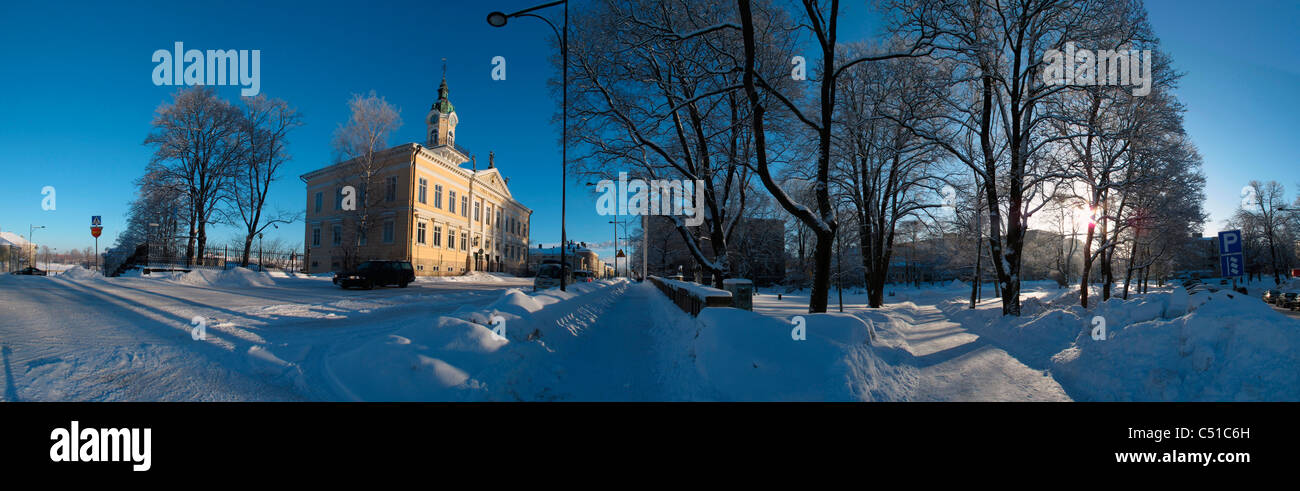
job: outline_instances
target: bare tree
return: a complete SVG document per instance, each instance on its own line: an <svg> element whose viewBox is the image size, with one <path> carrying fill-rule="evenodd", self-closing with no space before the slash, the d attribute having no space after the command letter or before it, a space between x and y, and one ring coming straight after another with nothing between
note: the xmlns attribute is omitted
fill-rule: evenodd
<svg viewBox="0 0 1300 491"><path fill-rule="evenodd" d="M892 259L896 227L901 220L916 218L922 213L946 205L938 200L945 177L939 165L940 152L934 144L916 136L907 128L933 111L938 102L935 96L941 79L932 63L912 58L901 58L874 64L859 65L845 72L841 80L843 122L837 131L836 160L842 163L833 167L834 181L844 192L854 211L858 242L862 244L861 267L865 273L869 307L883 306L884 287Z"/></svg>
<svg viewBox="0 0 1300 491"><path fill-rule="evenodd" d="M570 139L587 153L574 159L580 173L592 178L616 180L621 171L638 180L679 179L702 184L702 202L694 202L694 211L702 215L703 230L690 230L687 221L671 215L677 234L717 288L734 272L729 251L737 226L745 217L753 149L747 124L749 109L742 96L739 75L743 54L736 24L715 21L735 18L735 6L724 0L689 2L665 2L649 0L603 0L572 19L579 27L569 42L571 70L570 107ZM769 40L770 53L791 40L779 37L784 27L777 16L776 22L766 22L760 36Z"/></svg>
<svg viewBox="0 0 1300 491"><path fill-rule="evenodd" d="M1263 239L1268 251L1267 257L1273 273L1275 284L1281 284L1282 275L1281 260L1278 244L1278 236L1285 233L1288 216L1282 208L1286 208L1285 190L1283 185L1275 181L1261 182L1255 179L1249 182L1250 195L1244 199L1237 213L1240 222L1255 229L1256 234Z"/></svg>
<svg viewBox="0 0 1300 491"><path fill-rule="evenodd" d="M337 160L347 163L343 174L346 181L356 192L356 208L351 214L357 226L355 232L345 231L345 237L350 233L352 238L344 243L341 251L345 261L344 268L354 267L360 255L360 248L366 241L374 219L371 209L377 207L385 199L384 190L373 192L379 187L383 162L380 153L388 148L388 139L402 124L399 110L372 91L368 95L354 94L348 102L350 117L346 123L341 123L334 133L332 144Z"/></svg>
<svg viewBox="0 0 1300 491"><path fill-rule="evenodd" d="M264 94L244 100L243 137L248 147L246 158L236 176L235 185L231 191L234 210L244 227L244 242L240 265L247 268L250 257L249 250L254 239L267 228L280 223L292 223L298 214L286 212L277 212L264 217L264 209L271 185L280 177L280 168L290 157L287 148L287 136L290 130L302 124L299 114L284 101L279 99L268 99Z"/></svg>
<svg viewBox="0 0 1300 491"><path fill-rule="evenodd" d="M1092 39L1111 22L1109 3L1101 0L1026 0L1006 3L981 0L962 2L935 0L903 0L895 4L903 13L894 30L905 31L924 29L934 33L937 58L954 65L950 98L952 114L937 114L933 130L921 131L978 174L990 205L988 242L1002 295L1004 315L1020 315L1021 260L1029 218L1048 202L1064 176L1058 170L1061 160L1044 149L1062 135L1047 132L1048 122L1059 116L1044 108L1044 102L1068 86L1045 83L1040 77L1047 51L1063 49L1066 42ZM977 135L977 151L962 145L970 135Z"/></svg>
<svg viewBox="0 0 1300 491"><path fill-rule="evenodd" d="M203 85L177 90L172 103L160 106L152 123L153 131L145 140L145 144L156 147L146 173L161 179L180 184L186 201L188 230L186 250L187 263L204 255L207 238L207 226L229 194L229 188L247 151L242 135L242 116L239 110L226 101L219 98L212 88Z"/></svg>
<svg viewBox="0 0 1300 491"><path fill-rule="evenodd" d="M896 52L855 57L842 62L838 38L840 6L838 0L830 0L828 6L817 0L803 0L800 23L811 31L820 56L818 67L818 94L812 106L819 111L816 117L808 117L801 106L762 75L752 0L739 0L745 54L743 83L750 108L750 116L755 147L756 171L762 183L779 205L806 225L814 234L814 278L809 303L809 313L821 313L826 311L830 286L832 257L838 224L831 199L830 173L839 77L857 64L929 54L924 51L929 38L924 31L909 42L899 42L904 48ZM814 203L796 201L773 177L765 117L770 103L766 97L774 99L816 136L816 163L814 167L812 185Z"/></svg>

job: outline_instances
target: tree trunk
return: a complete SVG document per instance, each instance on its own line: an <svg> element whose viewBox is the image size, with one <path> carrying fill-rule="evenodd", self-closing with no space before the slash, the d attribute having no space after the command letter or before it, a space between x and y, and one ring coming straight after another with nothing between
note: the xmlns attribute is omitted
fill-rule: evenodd
<svg viewBox="0 0 1300 491"><path fill-rule="evenodd" d="M253 235L250 234L246 236L244 243L244 247L240 263L242 267L247 268L249 265L251 244L253 240Z"/></svg>
<svg viewBox="0 0 1300 491"><path fill-rule="evenodd" d="M816 237L814 264L815 269L813 285L809 301L809 313L825 313L829 300L829 280L831 260L833 249L834 230L827 233L817 232Z"/></svg>

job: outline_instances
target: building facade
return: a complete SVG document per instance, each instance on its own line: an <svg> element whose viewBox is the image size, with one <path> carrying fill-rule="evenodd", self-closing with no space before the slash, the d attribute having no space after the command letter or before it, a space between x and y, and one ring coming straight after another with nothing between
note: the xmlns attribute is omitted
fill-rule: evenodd
<svg viewBox="0 0 1300 491"><path fill-rule="evenodd" d="M571 269L575 271L589 271L603 277L612 276L612 266L602 261L598 254L581 243L571 242L565 252L565 262L569 263ZM536 272L542 263L552 261L559 264L561 252L559 246L546 248L533 248L528 250L528 271Z"/></svg>
<svg viewBox="0 0 1300 491"><path fill-rule="evenodd" d="M480 170L467 150L455 143L458 117L450 101L444 74L438 96L426 119L426 143L405 143L376 153L371 159L358 158L332 165L300 176L306 185L305 255L304 264L309 274L345 270L367 260L410 260L418 276L456 275L474 271L525 273L528 254L531 210L513 198L508 187L508 178L501 174L491 153L487 167Z"/></svg>

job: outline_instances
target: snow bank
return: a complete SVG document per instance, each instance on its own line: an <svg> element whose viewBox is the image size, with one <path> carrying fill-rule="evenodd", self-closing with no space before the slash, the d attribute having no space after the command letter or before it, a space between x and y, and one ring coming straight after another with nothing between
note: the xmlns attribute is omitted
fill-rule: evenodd
<svg viewBox="0 0 1300 491"><path fill-rule="evenodd" d="M1108 322L1108 339L1094 342L1089 332L1080 332L1072 346L1052 357L1053 371L1056 378L1076 399L1118 401L1147 400L1176 401L1221 401L1300 400L1300 373L1293 368L1300 365L1300 323L1277 312L1257 299L1224 291L1191 295L1194 311L1183 316L1171 319L1155 318L1143 321L1157 307L1138 302L1133 306L1129 324L1120 325ZM1119 315L1118 305L1108 309L1108 315Z"/></svg>
<svg viewBox="0 0 1300 491"><path fill-rule="evenodd" d="M189 286L212 287L274 287L275 283L269 274L264 272L255 272L246 268L239 267L227 270L195 269L189 272L173 277L171 281Z"/></svg>
<svg viewBox="0 0 1300 491"><path fill-rule="evenodd" d="M95 281L99 281L103 279L103 276L96 272L84 268L80 266L74 266L67 269L56 277L76 282Z"/></svg>
<svg viewBox="0 0 1300 491"><path fill-rule="evenodd" d="M470 401L493 400L544 400L555 398L554 389L563 375L555 362L567 350L576 318L586 318L586 313L600 309L594 305L621 293L629 282L619 279L571 285L568 292L554 290L530 293L510 288L487 307L465 307L423 323L403 327L384 337L368 341L351 350L330 357L325 364L335 384L352 399L368 401ZM505 332L504 338L493 330L499 327Z"/></svg>
<svg viewBox="0 0 1300 491"><path fill-rule="evenodd" d="M336 379L350 395L359 400L407 401L424 400L473 400L482 395L487 386L474 377L504 358L499 351L509 343L506 339L496 335L487 327L456 318L441 316L429 324L416 325L401 329L383 339L369 342L356 349L331 359L331 367Z"/></svg>
<svg viewBox="0 0 1300 491"><path fill-rule="evenodd" d="M884 361L894 354L882 354L890 349L869 346L870 332L866 323L857 317L845 314L803 314L806 340L791 339L795 324L752 312L729 308L705 308L699 316L700 331L695 345L696 367L705 383L723 400L738 401L832 401L895 400L904 398L915 379L914 370L894 367Z"/></svg>
<svg viewBox="0 0 1300 491"><path fill-rule="evenodd" d="M417 277L417 282L434 283L455 283L462 282L485 283L500 283L507 282L518 277L504 273L472 272L464 275L452 276L423 276Z"/></svg>

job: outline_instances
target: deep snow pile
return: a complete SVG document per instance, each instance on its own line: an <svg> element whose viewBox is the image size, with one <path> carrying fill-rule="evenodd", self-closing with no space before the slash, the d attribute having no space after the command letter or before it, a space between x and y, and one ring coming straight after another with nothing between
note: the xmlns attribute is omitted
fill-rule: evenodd
<svg viewBox="0 0 1300 491"><path fill-rule="evenodd" d="M1300 400L1300 373L1294 369L1300 362L1300 323L1277 312L1257 299L1224 291L1213 293L1198 293L1189 297L1190 314L1171 319L1157 318L1119 326L1112 324L1105 341L1094 341L1088 332L1080 333L1073 345L1052 358L1053 371L1059 381L1078 398L1094 400L1247 401Z"/></svg>
<svg viewBox="0 0 1300 491"><path fill-rule="evenodd" d="M95 281L102 280L103 276L98 273L91 271L80 266L73 266L60 274L56 277L63 279L80 282L89 281Z"/></svg>
<svg viewBox="0 0 1300 491"><path fill-rule="evenodd" d="M425 276L417 277L418 282L434 283L459 282L488 283L500 283L508 281L516 277L503 273L488 273L475 271L467 274L455 276Z"/></svg>
<svg viewBox="0 0 1300 491"><path fill-rule="evenodd" d="M563 375L557 357L565 356L573 336L573 318L585 311L595 311L628 286L624 279L571 285L568 292L553 290L531 293L511 288L486 308L462 308L450 314L401 328L386 336L368 341L354 349L332 356L326 366L339 390L354 400L381 401L549 400L556 397L554 391ZM493 331L499 327L505 332L504 338Z"/></svg>
<svg viewBox="0 0 1300 491"><path fill-rule="evenodd" d="M796 324L748 311L728 308L706 308L698 316L699 334L695 345L696 365L703 381L720 399L734 401L860 401L905 399L915 380L915 368L891 365L887 360L897 360L900 354L893 349L870 345L872 334L864 320L845 314L802 314L806 338L802 340L792 339Z"/></svg>
<svg viewBox="0 0 1300 491"><path fill-rule="evenodd" d="M195 269L189 272L173 277L170 281L190 286L213 287L275 287L275 281L266 272L255 272L246 268L237 267L227 270Z"/></svg>

